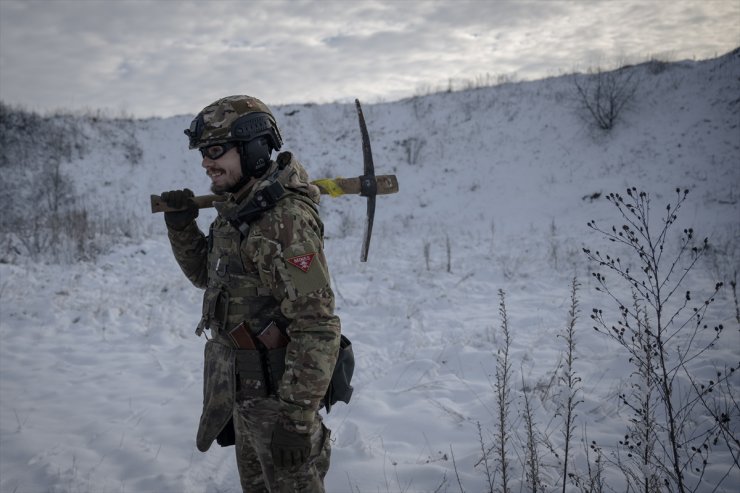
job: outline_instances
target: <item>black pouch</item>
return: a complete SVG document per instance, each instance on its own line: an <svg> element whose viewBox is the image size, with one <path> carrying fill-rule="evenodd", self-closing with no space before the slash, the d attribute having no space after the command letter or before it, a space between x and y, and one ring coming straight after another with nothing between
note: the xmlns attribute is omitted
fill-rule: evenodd
<svg viewBox="0 0 740 493"><path fill-rule="evenodd" d="M259 350L245 350L235 350L236 358L236 369L238 385L237 396L237 401L246 398L265 397L269 394L263 367L262 358Z"/></svg>
<svg viewBox="0 0 740 493"><path fill-rule="evenodd" d="M328 413L333 405L340 401L349 403L353 392L353 388L351 384L355 363L351 341L342 334L340 341L340 349L331 380L324 397L322 403Z"/></svg>
<svg viewBox="0 0 740 493"><path fill-rule="evenodd" d="M280 381L285 370L285 362L286 348L279 348L266 351L267 365L269 376L270 393L273 395L277 395Z"/></svg>
<svg viewBox="0 0 740 493"><path fill-rule="evenodd" d="M232 417L216 438L217 443L222 447L226 447L230 446L235 445L236 441L234 425Z"/></svg>

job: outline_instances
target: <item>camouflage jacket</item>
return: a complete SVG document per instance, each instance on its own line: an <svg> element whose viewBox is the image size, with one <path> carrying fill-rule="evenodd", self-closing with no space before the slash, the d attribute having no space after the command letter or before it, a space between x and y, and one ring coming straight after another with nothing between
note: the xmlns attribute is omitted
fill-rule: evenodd
<svg viewBox="0 0 740 493"><path fill-rule="evenodd" d="M298 430L310 427L328 386L336 360L340 341L340 320L334 313L334 298L323 248L323 225L318 214L317 207L320 195L317 188L309 183L306 171L289 153L281 153L264 176L271 176L280 167L278 179L287 192L276 205L250 224L248 233L243 237L223 216L225 212L241 203L237 197L248 200L269 184L268 180L250 184L235 194L229 194L217 217L211 225L209 236L204 235L194 221L182 231L167 230L176 260L189 280L197 287L206 289L206 299L217 278L222 270L241 270L239 280L245 289L232 289L223 326L229 329L244 319L250 326L262 327L270 320L279 319L286 323L290 341L286 350L285 371L280 381L278 394L282 415L295 425ZM236 259L240 266L223 266L211 251L213 242L220 234L238 239L231 242L231 263ZM212 337L228 344L223 336L211 326Z"/></svg>

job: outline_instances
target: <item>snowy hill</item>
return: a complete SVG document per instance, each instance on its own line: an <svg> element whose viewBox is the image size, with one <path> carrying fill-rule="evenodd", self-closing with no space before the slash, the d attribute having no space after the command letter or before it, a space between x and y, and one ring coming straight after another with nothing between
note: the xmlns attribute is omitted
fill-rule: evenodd
<svg viewBox="0 0 740 493"><path fill-rule="evenodd" d="M522 390L534 388L534 414L542 440L542 475L548 491L562 490L562 427L557 384L573 276L580 282L576 370L583 381L571 465L581 474L588 464L581 438L597 441L607 454L616 451L631 415L617 397L628 385L630 366L617 344L594 332L588 315L595 306L618 315L612 301L596 291L583 246L611 247L585 223L621 224L616 210L603 197L633 186L651 193L657 219L677 187L690 190L670 245L684 227L692 227L714 247L688 279L697 299L725 280L707 323L725 325L722 343L702 357L697 373L737 364L740 339L730 283L740 263L740 51L712 60L663 64L653 62L629 68L640 80L637 92L610 131L599 130L581 107L571 76L422 96L392 103L363 104L378 174L397 174L401 193L379 198L368 264L359 262L365 204L361 197L322 198L328 253L343 331L353 341L357 362L353 402L335 407L326 419L335 440L327 486L328 492L488 491L481 449L494 444L496 352L502 347L499 289L504 293L512 341L511 482L516 492L524 481ZM198 453L193 442L201 404L202 340L192 334L200 312L200 291L189 285L171 256L161 215L149 214L149 194L184 187L207 194L208 182L196 152L188 151L183 133L193 115L147 120L111 119L93 115L37 117L3 106L3 181L0 192L4 210L0 272L0 492L215 492L240 491L232 448ZM353 104L279 106L273 108L288 148L304 163L312 177L357 176L363 171L360 136ZM50 262L48 255L28 256L37 220L27 207L42 194L85 212L93 242L106 250L83 261ZM732 491L740 476L729 451L716 447L699 491L708 491L729 471L718 491ZM623 479L614 467L605 473L618 491ZM215 213L203 210L197 222L205 229ZM36 135L36 150L23 153L23 145ZM728 382L736 398L740 393L737 374ZM57 237L35 243L51 250Z"/></svg>

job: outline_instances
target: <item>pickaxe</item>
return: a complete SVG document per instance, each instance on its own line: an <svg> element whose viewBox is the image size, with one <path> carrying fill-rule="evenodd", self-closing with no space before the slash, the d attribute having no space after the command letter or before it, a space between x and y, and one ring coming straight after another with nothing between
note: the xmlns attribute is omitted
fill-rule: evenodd
<svg viewBox="0 0 740 493"><path fill-rule="evenodd" d="M399 189L398 181L395 175L375 175L374 167L368 131L360 103L357 99L355 100L362 140L364 175L354 178L329 178L316 180L311 183L317 186L322 194L329 195L333 197L350 194L358 194L367 198L367 210L361 257L362 263L367 261L369 247L372 231L375 211L376 195L397 193ZM214 206L214 202L224 201L225 197L221 195L206 195L193 197L193 199L198 208L209 208ZM151 195L151 213L174 211L179 210L167 206L159 195Z"/></svg>

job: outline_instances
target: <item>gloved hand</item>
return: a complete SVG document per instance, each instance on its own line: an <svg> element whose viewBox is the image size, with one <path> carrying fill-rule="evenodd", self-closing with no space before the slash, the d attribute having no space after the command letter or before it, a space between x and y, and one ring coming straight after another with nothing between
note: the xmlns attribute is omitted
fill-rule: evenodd
<svg viewBox="0 0 740 493"><path fill-rule="evenodd" d="M164 216L167 226L176 230L182 230L198 217L199 213L199 209L192 199L194 193L188 189L164 192L161 195L162 200L170 207L179 209L184 208L182 211L170 212L165 212Z"/></svg>
<svg viewBox="0 0 740 493"><path fill-rule="evenodd" d="M273 432L271 446L273 462L277 468L283 468L298 467L307 461L310 455L311 449L311 435L307 433L302 433L288 429L284 425L279 419Z"/></svg>

